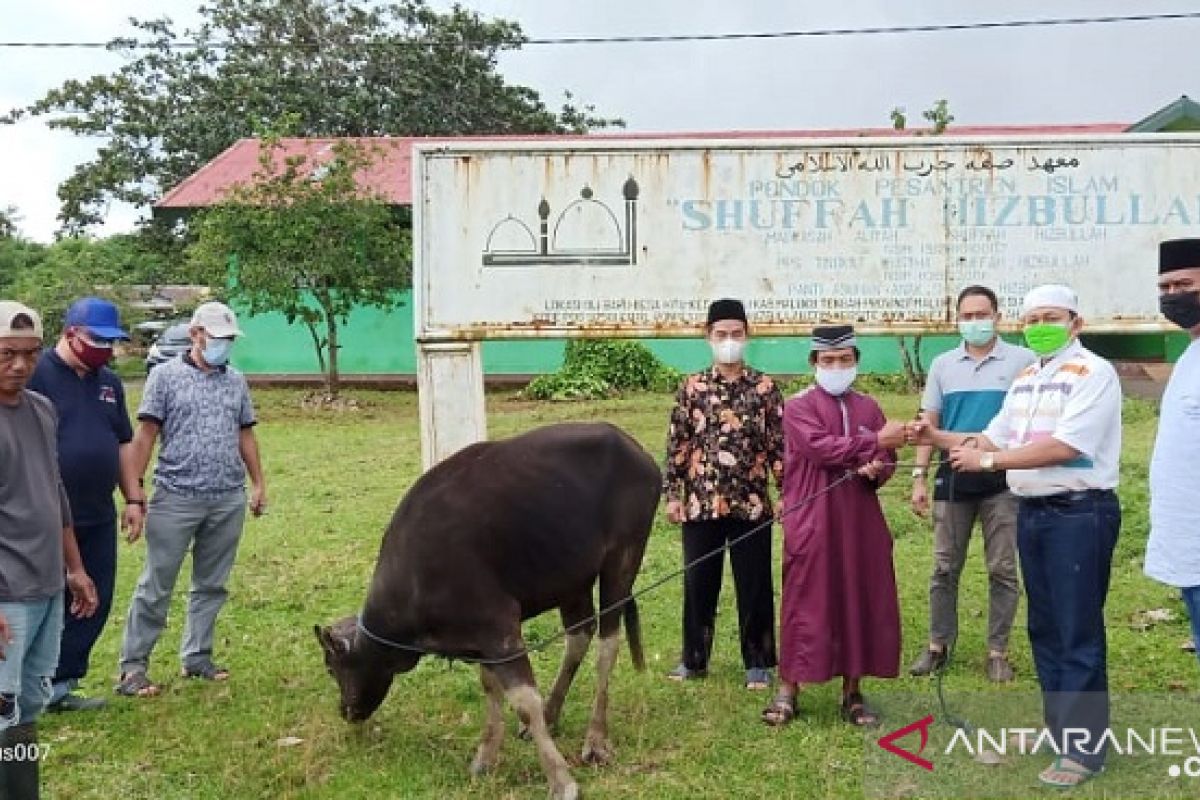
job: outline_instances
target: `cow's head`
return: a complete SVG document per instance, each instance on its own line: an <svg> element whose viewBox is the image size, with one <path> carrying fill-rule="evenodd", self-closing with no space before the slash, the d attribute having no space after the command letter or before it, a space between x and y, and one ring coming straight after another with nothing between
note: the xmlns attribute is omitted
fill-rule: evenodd
<svg viewBox="0 0 1200 800"><path fill-rule="evenodd" d="M346 617L326 627L314 626L315 633L322 647L327 670L337 682L340 692L340 712L347 722L361 722L370 717L386 697L396 670L393 660L373 647L361 647L356 617Z"/></svg>

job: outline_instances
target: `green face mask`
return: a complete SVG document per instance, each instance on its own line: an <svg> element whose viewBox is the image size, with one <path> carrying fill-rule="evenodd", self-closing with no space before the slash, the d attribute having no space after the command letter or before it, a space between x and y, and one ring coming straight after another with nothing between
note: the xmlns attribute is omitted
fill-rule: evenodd
<svg viewBox="0 0 1200 800"><path fill-rule="evenodd" d="M1029 347L1037 354L1044 357L1053 355L1067 345L1070 340L1069 324L1047 323L1039 323L1026 326L1024 330L1024 337Z"/></svg>
<svg viewBox="0 0 1200 800"><path fill-rule="evenodd" d="M981 346L988 344L995 335L995 321L990 319L982 319L980 320L963 320L958 323L958 328L961 336L968 345Z"/></svg>

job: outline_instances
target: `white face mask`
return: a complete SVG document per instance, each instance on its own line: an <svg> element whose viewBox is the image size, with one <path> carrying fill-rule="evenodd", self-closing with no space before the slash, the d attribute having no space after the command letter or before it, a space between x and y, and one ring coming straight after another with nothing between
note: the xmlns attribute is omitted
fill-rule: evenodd
<svg viewBox="0 0 1200 800"><path fill-rule="evenodd" d="M847 391L856 378L857 374L857 366L845 368L827 368L817 367L815 371L816 382L828 393L835 396L840 396Z"/></svg>
<svg viewBox="0 0 1200 800"><path fill-rule="evenodd" d="M716 341L710 342L714 358L717 363L729 365L738 363L742 361L744 350L745 341L729 338Z"/></svg>

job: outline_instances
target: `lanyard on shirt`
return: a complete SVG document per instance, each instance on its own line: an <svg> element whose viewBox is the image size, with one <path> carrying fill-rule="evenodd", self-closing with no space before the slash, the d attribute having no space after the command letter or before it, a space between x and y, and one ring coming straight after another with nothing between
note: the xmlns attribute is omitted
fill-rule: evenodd
<svg viewBox="0 0 1200 800"><path fill-rule="evenodd" d="M1054 379L1065 365L1069 359L1065 359L1057 365L1048 377L1044 376L1045 369L1039 370L1036 381L1033 387L1033 396L1030 401L1029 408L1024 416L1024 424L1019 441L1021 445L1029 443L1029 435L1033 426L1033 421L1036 416L1043 398L1046 394L1043 390L1043 386Z"/></svg>

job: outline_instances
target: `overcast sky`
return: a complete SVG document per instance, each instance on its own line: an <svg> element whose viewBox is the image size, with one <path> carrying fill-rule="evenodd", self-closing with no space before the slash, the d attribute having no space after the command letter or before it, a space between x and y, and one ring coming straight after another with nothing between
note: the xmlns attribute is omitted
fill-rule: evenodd
<svg viewBox="0 0 1200 800"><path fill-rule="evenodd" d="M510 81L535 87L555 107L566 89L604 114L623 117L634 131L691 131L886 126L893 106L906 107L912 124L939 98L947 99L957 124L1134 122L1188 92L1200 97L1200 19L1060 27L718 42L534 46L506 57L500 66ZM1200 2L1176 0L1007 0L1000 2L953 0L843 0L836 4L821 0L468 0L462 4L484 14L518 20L530 37L758 32L1200 11ZM0 207L17 206L24 235L47 242L57 227L57 186L77 163L90 159L100 142L48 131L40 121L0 127ZM165 14L180 22L194 21L199 0L0 0L0 41L99 41L130 32L125 19ZM114 71L123 62L105 51L0 49L0 109L27 104L67 79ZM147 210L115 207L104 232L127 230Z"/></svg>

